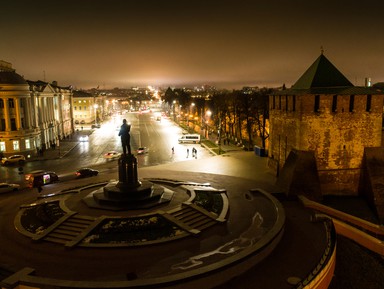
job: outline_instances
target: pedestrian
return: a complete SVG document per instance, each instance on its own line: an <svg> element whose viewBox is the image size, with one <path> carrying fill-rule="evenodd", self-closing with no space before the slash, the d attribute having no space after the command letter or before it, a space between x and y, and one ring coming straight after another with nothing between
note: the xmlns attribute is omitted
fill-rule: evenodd
<svg viewBox="0 0 384 289"><path fill-rule="evenodd" d="M187 148L187 159L189 156L189 148Z"/></svg>
<svg viewBox="0 0 384 289"><path fill-rule="evenodd" d="M192 157L196 156L195 155L195 148L193 146L192 151Z"/></svg>
<svg viewBox="0 0 384 289"><path fill-rule="evenodd" d="M172 154L174 154L174 147L172 147Z"/></svg>
<svg viewBox="0 0 384 289"><path fill-rule="evenodd" d="M197 160L197 149L195 149L194 155Z"/></svg>

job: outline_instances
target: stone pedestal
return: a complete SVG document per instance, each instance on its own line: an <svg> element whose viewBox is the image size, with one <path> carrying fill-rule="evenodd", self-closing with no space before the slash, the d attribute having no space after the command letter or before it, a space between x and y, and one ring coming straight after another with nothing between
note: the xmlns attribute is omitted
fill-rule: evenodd
<svg viewBox="0 0 384 289"><path fill-rule="evenodd" d="M173 194L168 191L164 194L164 188L149 181L139 181L137 169L137 158L133 155L123 156L119 158L118 163L119 181L111 182L88 195L82 200L90 207L111 210L143 209L152 207L169 202L172 198Z"/></svg>

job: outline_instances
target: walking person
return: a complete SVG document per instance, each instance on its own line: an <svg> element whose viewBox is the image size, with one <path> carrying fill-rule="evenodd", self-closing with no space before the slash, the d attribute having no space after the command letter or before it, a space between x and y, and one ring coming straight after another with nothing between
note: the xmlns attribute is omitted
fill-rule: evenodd
<svg viewBox="0 0 384 289"><path fill-rule="evenodd" d="M174 154L174 147L172 147L172 154Z"/></svg>
<svg viewBox="0 0 384 289"><path fill-rule="evenodd" d="M187 159L189 156L189 148L187 148Z"/></svg>

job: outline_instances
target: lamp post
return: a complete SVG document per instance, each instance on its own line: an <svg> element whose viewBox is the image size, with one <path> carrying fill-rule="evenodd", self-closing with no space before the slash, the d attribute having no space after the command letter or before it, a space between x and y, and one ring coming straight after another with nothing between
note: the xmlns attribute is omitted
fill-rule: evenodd
<svg viewBox="0 0 384 289"><path fill-rule="evenodd" d="M95 122L95 126L97 122L97 112L98 104L94 104L93 108L94 107Z"/></svg>
<svg viewBox="0 0 384 289"><path fill-rule="evenodd" d="M190 109L188 117L188 121L187 126L188 124L188 131L189 129L189 120L192 115L193 118L193 108L195 105L196 104L192 102L190 106Z"/></svg>
<svg viewBox="0 0 384 289"><path fill-rule="evenodd" d="M210 116L211 118L212 112L209 110L207 110L205 114L206 117L205 122L205 130L206 138L207 140L209 135L208 130L208 123Z"/></svg>

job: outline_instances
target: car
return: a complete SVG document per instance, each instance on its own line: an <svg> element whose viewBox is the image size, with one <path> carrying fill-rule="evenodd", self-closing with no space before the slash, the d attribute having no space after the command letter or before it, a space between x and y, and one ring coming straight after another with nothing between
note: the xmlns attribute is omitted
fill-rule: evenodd
<svg viewBox="0 0 384 289"><path fill-rule="evenodd" d="M80 124L85 124L85 120L81 120Z"/></svg>
<svg viewBox="0 0 384 289"><path fill-rule="evenodd" d="M16 184L6 183L0 183L0 193L14 192L19 190L20 189L20 185Z"/></svg>
<svg viewBox="0 0 384 289"><path fill-rule="evenodd" d="M143 154L149 153L148 152L148 148L146 147L139 147L137 150L137 154L140 154L138 155Z"/></svg>
<svg viewBox="0 0 384 289"><path fill-rule="evenodd" d="M3 158L1 161L3 165L16 164L14 163L23 164L25 161L25 157L22 155L13 155L7 158Z"/></svg>
<svg viewBox="0 0 384 289"><path fill-rule="evenodd" d="M39 170L35 170L37 171L32 171L26 174L25 175L25 180L28 182L29 186L33 187L36 183L40 183L40 184L44 185L60 181L58 176L55 172L49 171Z"/></svg>
<svg viewBox="0 0 384 289"><path fill-rule="evenodd" d="M100 171L89 168L82 168L78 170L77 170L75 174L78 178L94 176L97 176L99 172Z"/></svg>
<svg viewBox="0 0 384 289"><path fill-rule="evenodd" d="M89 136L87 135L82 135L79 137L79 141L82 142L87 142L89 140Z"/></svg>
<svg viewBox="0 0 384 289"><path fill-rule="evenodd" d="M122 154L116 151L111 151L107 152L105 155L104 153L104 158L107 159L112 159L119 158L121 155Z"/></svg>
<svg viewBox="0 0 384 289"><path fill-rule="evenodd" d="M98 124L92 124L91 128L100 128L101 126L101 125L97 123Z"/></svg>

